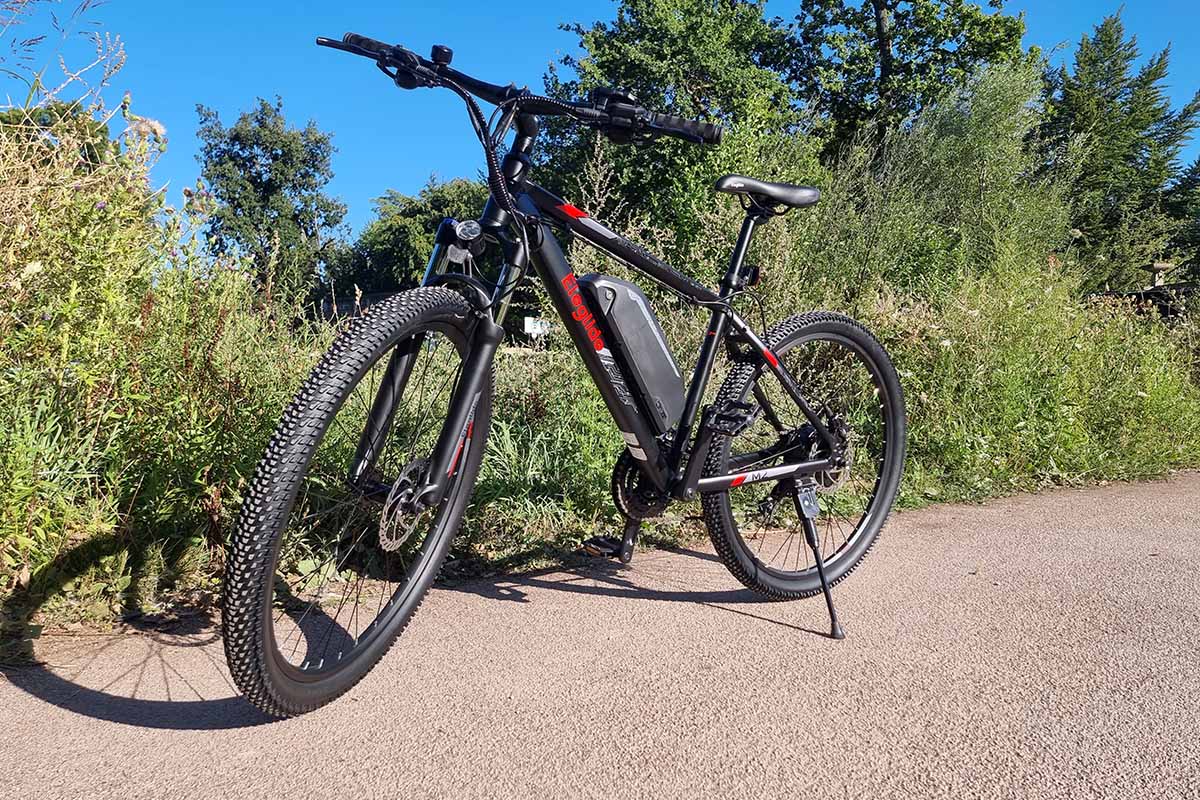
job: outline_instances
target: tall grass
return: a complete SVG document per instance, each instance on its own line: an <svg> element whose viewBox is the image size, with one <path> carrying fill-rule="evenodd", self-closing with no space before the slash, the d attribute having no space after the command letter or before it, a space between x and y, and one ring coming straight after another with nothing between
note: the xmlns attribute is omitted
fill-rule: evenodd
<svg viewBox="0 0 1200 800"><path fill-rule="evenodd" d="M46 131L33 115L0 127L0 323L0 401L6 421L0 432L0 589L54 582L51 566L80 542L106 535L122 541L121 553L94 567L70 587L91 615L151 602L164 591L202 586L210 579L241 483L251 470L279 411L327 336L291 326L290 317L261 308L245 272L234 262L213 261L202 254L194 233L207 201L201 192L190 192L183 208L174 208L149 187L148 169L156 149L154 129L134 124L114 142L96 139L71 122Z"/></svg>
<svg viewBox="0 0 1200 800"><path fill-rule="evenodd" d="M212 587L240 494L283 407L334 332L330 325L296 322L296 310L263 305L240 263L207 257L195 236L210 202L199 187L176 209L148 185L149 166L161 144L155 127L129 114L111 121L124 129L113 143L68 118L47 129L31 117L0 128L0 408L0 594L66 588L55 608L64 615L99 617ZM860 143L829 171L815 162L813 142L740 135L735 161L762 178L809 176L825 190L821 205L779 218L762 230L750 258L763 267L762 314L772 322L813 307L847 311L872 326L895 357L908 398L912 439L902 502L982 497L1054 484L1145 477L1200 462L1200 343L1194 321L1165 324L1122 303L1080 299L1078 265L1069 246L1063 176L1044 173L1045 148L1037 140L1037 76L1015 68L985 72L967 89L878 145ZM622 442L560 327L545 350L506 346L497 364L495 418L478 489L457 551L504 563L550 553L615 523L607 481ZM730 198L695 198L706 210L692 250L677 265L711 283L722 272L741 214ZM655 248L676 238L608 201L613 175L600 148L574 197ZM691 365L704 318L664 293L651 292L682 366ZM698 530L686 506L651 532L671 536ZM577 270L623 272L575 246L570 251ZM77 565L70 555L99 540L106 546ZM745 315L757 321L760 307L743 299Z"/></svg>

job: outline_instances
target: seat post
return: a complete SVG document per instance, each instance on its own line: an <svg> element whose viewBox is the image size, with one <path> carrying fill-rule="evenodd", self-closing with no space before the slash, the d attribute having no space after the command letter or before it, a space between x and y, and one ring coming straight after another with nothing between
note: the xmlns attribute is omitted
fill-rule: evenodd
<svg viewBox="0 0 1200 800"><path fill-rule="evenodd" d="M732 293L740 281L741 272L754 230L760 223L765 221L764 216L754 206L750 206L743 221L733 252L732 251L729 268L721 284L721 296L724 297Z"/></svg>

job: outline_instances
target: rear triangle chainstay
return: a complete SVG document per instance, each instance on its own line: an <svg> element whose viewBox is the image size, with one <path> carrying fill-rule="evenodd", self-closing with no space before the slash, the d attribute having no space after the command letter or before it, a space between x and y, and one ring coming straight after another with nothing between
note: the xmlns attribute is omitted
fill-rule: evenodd
<svg viewBox="0 0 1200 800"><path fill-rule="evenodd" d="M737 436L756 421L761 412L778 431L781 425L774 411L761 401L765 399L756 391L757 409L748 402L730 402L705 408L681 483L674 493L678 497L689 497L697 491L704 493L715 492L766 481L777 481L826 471L835 467L830 459L822 458L758 469L748 469L751 464L736 468L725 475L705 478L699 477L709 450L717 438ZM739 346L738 360L757 364L776 376L785 392L793 399L817 434L831 451L835 448L836 442L824 422L808 402L783 362L751 328L747 323L731 310L725 309L733 329L726 337L727 346Z"/></svg>

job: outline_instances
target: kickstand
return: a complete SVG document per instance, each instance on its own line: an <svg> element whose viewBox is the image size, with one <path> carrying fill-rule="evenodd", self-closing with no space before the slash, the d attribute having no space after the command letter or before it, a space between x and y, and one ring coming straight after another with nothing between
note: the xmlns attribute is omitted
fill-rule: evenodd
<svg viewBox="0 0 1200 800"><path fill-rule="evenodd" d="M631 519L626 519L626 524L623 534L621 547L618 558L624 564L629 564L632 559L641 524L641 520Z"/></svg>
<svg viewBox="0 0 1200 800"><path fill-rule="evenodd" d="M820 511L814 487L810 484L798 486L793 496L797 512L802 522L806 540L813 553L818 574L827 606L831 624L830 639L841 640L845 638L845 634L840 623L832 600L831 591L825 573L823 560L821 556L814 520Z"/></svg>

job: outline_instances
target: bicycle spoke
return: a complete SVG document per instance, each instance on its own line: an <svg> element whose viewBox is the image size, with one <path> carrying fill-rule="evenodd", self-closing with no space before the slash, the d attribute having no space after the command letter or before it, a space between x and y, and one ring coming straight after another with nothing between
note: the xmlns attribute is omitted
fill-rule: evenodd
<svg viewBox="0 0 1200 800"><path fill-rule="evenodd" d="M404 542L395 552L386 552L375 543L383 513L404 513L386 505L381 498L369 499L347 484L348 468L384 382L394 347L386 350L344 394L310 460L309 467L279 548L270 616L275 630L274 651L296 670L321 672L336 668L374 636L428 553L425 545L453 495L449 492L438 507L387 523ZM389 430L377 445L371 480L394 486L405 469L440 430L449 409L449 394L461 379L466 340L456 333L453 340L434 328L420 333L426 342L412 353L410 378L401 396L397 396Z"/></svg>
<svg viewBox="0 0 1200 800"><path fill-rule="evenodd" d="M817 480L818 502L822 510L817 524L817 546L828 564L853 542L865 519L881 473L886 442L879 433L884 427L879 388L857 352L835 340L821 338L804 341L779 355L817 416L828 426L833 419L841 419L850 432L848 465L836 471L794 480ZM747 393L762 411L760 419L736 439L736 454L728 457L730 471L744 471L820 458L827 454L809 422L772 373L764 372L755 379ZM795 509L784 510L786 518L775 523L756 510L769 495L730 492L735 518L745 519L739 525L748 535L747 547L761 565L780 572L798 574L816 569L804 542L799 542ZM782 436L799 436L786 446Z"/></svg>

